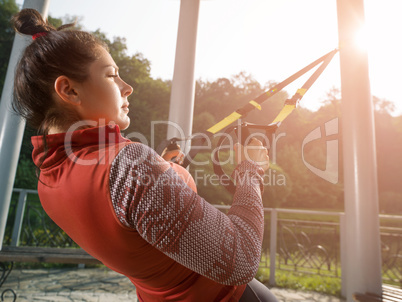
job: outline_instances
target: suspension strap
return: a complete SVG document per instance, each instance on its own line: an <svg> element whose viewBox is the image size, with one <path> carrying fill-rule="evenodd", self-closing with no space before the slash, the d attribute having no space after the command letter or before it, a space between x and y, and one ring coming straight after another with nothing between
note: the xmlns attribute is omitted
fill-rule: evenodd
<svg viewBox="0 0 402 302"><path fill-rule="evenodd" d="M314 83L322 73L331 61L333 57L338 50L336 49L328 54L322 63L317 69L304 84L291 98L285 101L285 105L273 121L272 124L280 124L297 106L300 101L308 90Z"/></svg>
<svg viewBox="0 0 402 302"><path fill-rule="evenodd" d="M305 67L264 93L259 96L254 100L252 100L242 107L238 109L207 130L208 133L214 134L220 131L240 118L246 115L251 111L257 108L257 109L261 110L261 104L310 70L319 64L322 63L318 69L314 73L296 93L291 99L286 101L284 107L275 119L273 123L278 122L282 122L293 110L296 107L297 103L303 96L323 71L332 59L338 50L339 49L334 49L334 50L326 54Z"/></svg>

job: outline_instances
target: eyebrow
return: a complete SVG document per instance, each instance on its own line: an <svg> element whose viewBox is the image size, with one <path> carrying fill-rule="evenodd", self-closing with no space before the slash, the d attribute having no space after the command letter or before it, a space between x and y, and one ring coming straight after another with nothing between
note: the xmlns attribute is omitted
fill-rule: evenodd
<svg viewBox="0 0 402 302"><path fill-rule="evenodd" d="M101 67L103 68L114 67L112 68L116 69L116 71L119 71L119 67L118 67L115 65L114 65L108 64L110 65L105 65Z"/></svg>

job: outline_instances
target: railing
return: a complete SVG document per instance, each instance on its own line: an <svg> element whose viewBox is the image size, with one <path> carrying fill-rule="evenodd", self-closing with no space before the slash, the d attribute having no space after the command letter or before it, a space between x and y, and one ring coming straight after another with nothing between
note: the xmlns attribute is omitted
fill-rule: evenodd
<svg viewBox="0 0 402 302"><path fill-rule="evenodd" d="M275 270L294 271L309 274L317 274L341 279L342 292L347 287L341 273L344 269L345 262L345 214L341 212L298 210L265 208L266 225L261 262L261 267L269 268L270 274L269 283L275 285ZM50 220L41 207L36 190L14 189L14 193L19 194L18 199L14 197L10 210L14 219L7 231L4 244L12 246L43 246L66 247L76 246L72 240ZM383 268L383 281L398 284L402 287L402 216L390 215L380 215ZM216 205L217 208L226 212L230 206ZM28 195L33 197L27 200Z"/></svg>
<svg viewBox="0 0 402 302"><path fill-rule="evenodd" d="M389 223L393 224L393 226L381 226L380 229L382 250L383 276L383 280L388 282L399 283L400 288L402 288L402 217L395 215L380 215L380 219Z"/></svg>
<svg viewBox="0 0 402 302"><path fill-rule="evenodd" d="M269 268L270 273L269 278L269 282L271 286L275 286L276 282L275 277L276 270L291 271L307 274L312 274L332 277L337 278L341 278L342 295L345 296L346 282L341 275L342 265L346 265L345 256L342 252L343 241L345 237L345 214L341 212L302 210L282 209L264 208L265 216L265 230L262 255L260 267ZM217 206L218 209L225 211L231 207L224 205ZM297 218L290 219L285 216L295 216L296 214ZM306 217L317 217L312 220L306 219ZM327 217L326 221L322 221L323 217Z"/></svg>

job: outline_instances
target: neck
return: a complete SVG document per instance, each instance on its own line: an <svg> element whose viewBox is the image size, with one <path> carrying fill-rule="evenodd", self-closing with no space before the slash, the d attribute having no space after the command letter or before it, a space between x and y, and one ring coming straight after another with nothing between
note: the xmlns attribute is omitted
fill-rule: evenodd
<svg viewBox="0 0 402 302"><path fill-rule="evenodd" d="M50 127L48 131L48 134L52 134L65 133L66 131L60 128L56 127Z"/></svg>

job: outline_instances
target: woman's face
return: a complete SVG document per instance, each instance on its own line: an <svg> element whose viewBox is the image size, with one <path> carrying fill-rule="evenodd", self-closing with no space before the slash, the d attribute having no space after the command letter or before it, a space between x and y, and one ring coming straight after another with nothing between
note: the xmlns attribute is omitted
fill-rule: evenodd
<svg viewBox="0 0 402 302"><path fill-rule="evenodd" d="M122 80L118 73L118 68L112 57L103 47L98 47L99 58L90 65L89 70L89 76L87 80L79 85L79 94L81 102L81 106L79 106L78 112L82 120L89 120L97 122L98 125L111 123L115 123L123 130L129 126L130 122L128 115L129 110L128 108L129 104L127 98L133 92L133 88Z"/></svg>

